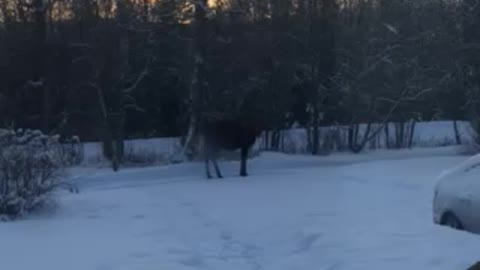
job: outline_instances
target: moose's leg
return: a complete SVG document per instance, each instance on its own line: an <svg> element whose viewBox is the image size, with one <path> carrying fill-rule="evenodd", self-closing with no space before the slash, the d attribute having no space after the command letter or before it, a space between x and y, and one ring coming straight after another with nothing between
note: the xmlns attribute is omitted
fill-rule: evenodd
<svg viewBox="0 0 480 270"><path fill-rule="evenodd" d="M204 153L205 165L206 175L208 179L211 179L212 177L210 171L210 169L209 162L211 158L211 154L209 149L207 147L205 150L204 148Z"/></svg>
<svg viewBox="0 0 480 270"><path fill-rule="evenodd" d="M242 147L241 150L241 161L240 172L240 176L245 177L247 176L247 165L248 151L248 147Z"/></svg>
<svg viewBox="0 0 480 270"><path fill-rule="evenodd" d="M212 162L214 166L216 173L217 177L219 178L223 178L222 174L221 174L217 161L217 157L215 152L213 155Z"/></svg>
<svg viewBox="0 0 480 270"><path fill-rule="evenodd" d="M207 157L206 156L205 161L206 175L208 179L211 179L212 177L210 171L209 162L209 158Z"/></svg>

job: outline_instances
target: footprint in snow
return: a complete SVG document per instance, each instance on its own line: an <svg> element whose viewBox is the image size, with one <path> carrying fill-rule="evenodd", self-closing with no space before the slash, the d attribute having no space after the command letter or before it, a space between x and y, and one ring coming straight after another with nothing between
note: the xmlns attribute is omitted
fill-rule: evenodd
<svg viewBox="0 0 480 270"><path fill-rule="evenodd" d="M310 233L312 234L308 234L300 239L300 240L297 244L297 249L293 252L296 253L300 253L307 252L311 249L313 245L322 235L321 233Z"/></svg>
<svg viewBox="0 0 480 270"><path fill-rule="evenodd" d="M113 270L114 268L113 266L105 264L95 267L95 270Z"/></svg>
<svg viewBox="0 0 480 270"><path fill-rule="evenodd" d="M109 210L120 209L121 207L121 205L119 204L105 204L103 208L107 210Z"/></svg>
<svg viewBox="0 0 480 270"><path fill-rule="evenodd" d="M206 265L202 257L198 256L192 256L189 258L178 261L183 265L197 268L201 268L206 266Z"/></svg>
<svg viewBox="0 0 480 270"><path fill-rule="evenodd" d="M180 205L186 207L192 207L193 205L193 203L189 202L181 202Z"/></svg>
<svg viewBox="0 0 480 270"><path fill-rule="evenodd" d="M166 251L167 254L176 255L184 255L189 253L189 251L184 249L178 248L168 248Z"/></svg>
<svg viewBox="0 0 480 270"><path fill-rule="evenodd" d="M431 260L430 259L429 265L436 266L440 266L444 264L445 263L445 259L440 257L436 258L435 258Z"/></svg>
<svg viewBox="0 0 480 270"><path fill-rule="evenodd" d="M90 214L85 217L88 219L97 219L101 218L101 216L97 214Z"/></svg>
<svg viewBox="0 0 480 270"><path fill-rule="evenodd" d="M131 217L134 219L145 219L146 217L146 216L142 214L138 214Z"/></svg>
<svg viewBox="0 0 480 270"><path fill-rule="evenodd" d="M224 231L223 231L220 236L221 239L225 241L231 241L233 237L231 233L232 232Z"/></svg>
<svg viewBox="0 0 480 270"><path fill-rule="evenodd" d="M148 252L134 252L129 254L130 257L138 259L142 259L152 257L152 254Z"/></svg>
<svg viewBox="0 0 480 270"><path fill-rule="evenodd" d="M312 212L305 215L307 216L305 217L310 218L327 217L332 217L336 215L335 213L331 212Z"/></svg>

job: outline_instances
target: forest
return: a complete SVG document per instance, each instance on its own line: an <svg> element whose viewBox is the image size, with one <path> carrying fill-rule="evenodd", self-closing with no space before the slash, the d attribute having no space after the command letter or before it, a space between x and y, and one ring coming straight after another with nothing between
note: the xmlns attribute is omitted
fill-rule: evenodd
<svg viewBox="0 0 480 270"><path fill-rule="evenodd" d="M354 152L361 151L372 137L383 131L386 123L395 123L397 132L407 132L416 121L446 120L469 120L475 129L480 129L480 4L478 0L221 0L32 0L0 0L0 127L39 129L48 134L76 135L83 141L104 141L107 150L125 139L176 136L183 136L188 141L201 117L216 117L225 118L248 114L268 121L269 132L274 133L269 144L276 145L275 132L295 126L305 128L311 138L311 153L319 152L319 128L323 126L348 126L348 149ZM359 132L361 124L366 126L367 132Z"/></svg>

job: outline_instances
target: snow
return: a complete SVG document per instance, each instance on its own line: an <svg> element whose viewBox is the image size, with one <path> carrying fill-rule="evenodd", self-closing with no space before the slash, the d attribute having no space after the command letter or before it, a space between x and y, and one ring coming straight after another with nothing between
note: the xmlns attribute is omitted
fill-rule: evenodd
<svg viewBox="0 0 480 270"><path fill-rule="evenodd" d="M251 269L280 270L355 269L465 269L480 259L478 254L479 236L434 225L432 221L431 206L434 184L440 171L462 161L468 157L454 155L455 148L448 147L435 149L417 149L409 151L385 151L355 156L342 154L325 157L293 156L275 153L263 153L249 163L250 176L246 178L237 177L239 165L235 162L222 162L221 167L227 177L222 180L205 180L202 162L145 168L126 169L116 173L106 169L76 168L71 170L73 179L80 186L80 194L58 194L58 206L54 211L41 213L14 223L0 223L0 262L3 268L11 270L48 269L94 270L215 269L247 270Z"/></svg>
<svg viewBox="0 0 480 270"><path fill-rule="evenodd" d="M175 137L166 137L162 138L136 139L126 141L126 149L127 155L132 155L138 158L153 157L153 164L164 164L169 162L174 156L178 154L181 148L180 143L180 139ZM452 145L456 144L455 134L452 121L434 121L432 122L419 122L415 124L413 143L413 147L423 147L427 148ZM307 136L304 128L293 128L283 132L283 138L286 152L295 153L307 153ZM86 142L84 146L85 157L82 165L89 167L93 166L100 167L107 167L111 165L103 157L101 144L96 142ZM460 138L464 144L471 142L472 136L472 130L468 122L462 121L457 121ZM347 146L347 138L348 126L335 126L333 127L324 127L320 128L320 133L323 134L333 130L338 130L342 143ZM375 150L381 150L386 148L385 141L385 134L382 130L376 138L372 140ZM263 144L263 138L259 138L255 144L254 149L259 150ZM395 136L394 135L395 128L393 123L389 123L391 137ZM360 125L360 137L365 131L367 125ZM376 130L378 125L373 125L371 130ZM368 147L373 148L370 144Z"/></svg>
<svg viewBox="0 0 480 270"><path fill-rule="evenodd" d="M436 147L450 145L454 145L456 141L453 121L431 121L429 122L416 122L412 141L412 147ZM307 134L305 129L297 128L288 130L284 134L284 144L287 145L288 151L294 153L305 153L307 148ZM457 121L459 136L463 144L471 143L474 133L469 123L465 121ZM320 128L320 134L326 134L329 132L337 131L341 142L344 146L348 145L348 126L334 126L332 127L324 127ZM369 149L382 149L386 148L386 136L383 128L370 142L366 148ZM389 123L388 127L390 132L389 139L392 145L395 139L395 123ZM359 124L359 135L362 139L367 129L367 124ZM371 125L371 132L378 130L382 125L377 123Z"/></svg>
<svg viewBox="0 0 480 270"><path fill-rule="evenodd" d="M446 144L450 143L455 142L455 133L452 121L434 121L428 122L417 123L415 128L414 139L414 143L418 146L437 146L442 144ZM465 121L458 121L457 124L460 137L463 142L470 141L473 134L474 134L469 122Z"/></svg>
<svg viewBox="0 0 480 270"><path fill-rule="evenodd" d="M480 165L480 154L477 154L458 164L442 171L442 172L438 177L437 181L441 181L445 179L454 177L459 176L464 176L466 172Z"/></svg>
<svg viewBox="0 0 480 270"><path fill-rule="evenodd" d="M167 162L171 155L174 155L180 148L180 143L179 138L171 137L166 137L164 138L136 139L126 140L125 145L125 151L127 156L131 156L133 155L138 158L153 158L153 164L162 164ZM101 167L110 166L110 164L103 156L101 143L95 142L88 142L83 144L84 150L84 160L82 165L87 166L94 166Z"/></svg>

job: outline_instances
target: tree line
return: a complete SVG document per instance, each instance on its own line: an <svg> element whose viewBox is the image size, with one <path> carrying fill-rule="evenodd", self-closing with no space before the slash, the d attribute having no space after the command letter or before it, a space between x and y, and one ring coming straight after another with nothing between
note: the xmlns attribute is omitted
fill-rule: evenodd
<svg viewBox="0 0 480 270"><path fill-rule="evenodd" d="M238 0L86 0L0 0L0 125L39 129L47 133L74 134L85 140L103 140L107 156L121 158L124 138L163 136L183 136L187 146L194 141L196 127L202 117L233 117L240 114L249 114L267 119L272 145L278 144L278 131L295 125L308 129L311 154L319 153L319 126L348 125L348 148L355 152L361 151L369 141L380 132L387 132L385 123L394 122L398 128L394 132L407 132L414 121L427 121L435 119L470 120L476 129L480 131L480 4L477 0ZM359 132L360 124L366 124L366 132Z"/></svg>

